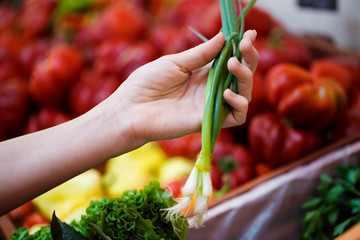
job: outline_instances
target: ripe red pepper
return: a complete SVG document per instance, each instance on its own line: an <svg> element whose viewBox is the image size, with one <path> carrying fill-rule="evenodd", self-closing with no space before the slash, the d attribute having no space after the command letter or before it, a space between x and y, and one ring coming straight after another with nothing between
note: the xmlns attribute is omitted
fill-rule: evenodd
<svg viewBox="0 0 360 240"><path fill-rule="evenodd" d="M80 34L86 34L88 38L87 42L94 44L97 44L105 40L110 39L120 39L132 41L136 40L143 36L146 32L148 26L148 22L146 16L145 10L134 1L115 1L107 5L106 5L104 9L88 23L90 25L83 30L86 31Z"/></svg>
<svg viewBox="0 0 360 240"><path fill-rule="evenodd" d="M259 38L268 36L274 28L279 27L281 27L279 23L267 10L260 7L255 4L246 16L245 26L244 27L245 31L248 30L255 30L257 31L257 35ZM243 0L242 4L243 9L246 5Z"/></svg>
<svg viewBox="0 0 360 240"><path fill-rule="evenodd" d="M11 79L0 80L0 130L4 136L2 137L10 137L21 134L23 128L27 118L29 102L30 102L29 94L27 88L27 83L23 79L17 78L9 78Z"/></svg>
<svg viewBox="0 0 360 240"><path fill-rule="evenodd" d="M275 113L268 111L257 115L252 119L249 126L248 138L250 149L255 161L260 162L264 162L271 165L273 168L293 161L313 151L322 145L322 138L320 134L315 132L302 130L294 128L285 124Z"/></svg>
<svg viewBox="0 0 360 240"><path fill-rule="evenodd" d="M22 48L21 49L19 55L19 65L21 66L22 70L23 73L26 78L30 78L33 67L35 66L37 62L39 62L45 58L46 54L46 53L51 46L52 42L50 39L46 38L37 38L26 42Z"/></svg>
<svg viewBox="0 0 360 240"><path fill-rule="evenodd" d="M353 136L359 133L360 133L360 92L357 92L356 97L355 95L352 103L345 114L344 115L342 119L343 121L336 125L331 128L326 134L326 138L329 142L333 142L340 139Z"/></svg>
<svg viewBox="0 0 360 240"><path fill-rule="evenodd" d="M279 115L291 121L295 126L311 128L317 130L321 130L327 127L339 116L343 113L347 106L347 94L341 85L337 82L335 78L313 76L309 71L297 65L286 63L275 65L268 73L265 79L265 83L267 91L267 97L269 102Z"/></svg>
<svg viewBox="0 0 360 240"><path fill-rule="evenodd" d="M94 66L95 70L101 74L111 74L117 76L122 79L125 80L134 70L158 57L158 53L156 49L153 45L148 42L144 41L139 41L132 43L128 41L122 40L112 40L110 39L101 43L95 53Z"/></svg>
<svg viewBox="0 0 360 240"><path fill-rule="evenodd" d="M55 108L45 107L34 113L30 118L27 124L25 129L25 133L30 133L45 129L65 122L71 120L72 117L60 110Z"/></svg>
<svg viewBox="0 0 360 240"><path fill-rule="evenodd" d="M223 194L230 190L235 188L245 183L251 179L255 176L255 163L248 149L243 145L238 143L234 144L230 144L225 142L221 142L215 145L211 173L213 187L220 192L219 193Z"/></svg>
<svg viewBox="0 0 360 240"><path fill-rule="evenodd" d="M170 181L172 182L166 183L164 185L164 189L168 190L172 193L175 198L179 198L182 194L181 192L181 188L185 185L186 182L188 177L182 177L176 180Z"/></svg>
<svg viewBox="0 0 360 240"><path fill-rule="evenodd" d="M168 24L162 24L155 27L149 34L149 40L158 51L162 55L177 53L188 49L191 45L187 35L187 32L190 30L187 28L181 28L174 25Z"/></svg>
<svg viewBox="0 0 360 240"><path fill-rule="evenodd" d="M33 226L38 224L41 225L48 226L50 225L50 221L46 218L39 212L33 212L26 216L22 225L24 227L28 229L29 229Z"/></svg>
<svg viewBox="0 0 360 240"><path fill-rule="evenodd" d="M7 214L12 221L18 226L22 224L22 223L26 217L28 215L35 210L35 208L34 204L30 201L18 207L11 211Z"/></svg>
<svg viewBox="0 0 360 240"><path fill-rule="evenodd" d="M253 85L251 95L251 100L248 107L247 118L247 122L254 116L258 113L262 112L266 110L269 110L270 107L266 97L265 84L265 80L263 75L259 72L255 72L253 76Z"/></svg>
<svg viewBox="0 0 360 240"><path fill-rule="evenodd" d="M300 39L295 36L288 34L284 34L281 30L277 29L273 29L271 33L267 36L259 39L255 42L255 46L260 56L259 62L257 67L257 71L266 74L269 70L269 69L277 64L285 62L292 63L305 67L308 67L310 63L312 58L310 50L304 42Z"/></svg>
<svg viewBox="0 0 360 240"><path fill-rule="evenodd" d="M71 45L60 44L50 49L45 59L36 64L32 73L29 85L29 89L31 94L40 105L49 106L60 106L64 101L64 95L71 83L75 81L82 68L82 56L79 50Z"/></svg>
<svg viewBox="0 0 360 240"><path fill-rule="evenodd" d="M185 136L173 139L158 141L159 146L162 148L166 155L170 157L175 156L182 156L186 157L190 159L196 160L197 155L200 153L202 143L201 142L201 133L190 134ZM219 145L221 143L225 143L230 144L234 143L234 139L232 133L227 129L222 129L217 139L216 145Z"/></svg>
<svg viewBox="0 0 360 240"><path fill-rule="evenodd" d="M323 77L330 78L334 79L341 85L348 95L350 94L351 89L353 86L351 75L347 69L333 61L325 59L320 59L312 62L310 67L310 71L313 76L318 77Z"/></svg>
<svg viewBox="0 0 360 240"><path fill-rule="evenodd" d="M23 2L20 10L20 14L18 18L18 27L21 32L22 36L27 40L45 34L49 23L52 16L53 10L56 5L56 1L52 0L28 0Z"/></svg>
<svg viewBox="0 0 360 240"><path fill-rule="evenodd" d="M108 97L118 88L121 82L118 78L113 75L109 75L99 74L98 72L90 71L84 71L81 75L80 80L73 84L69 92L68 100L72 113L76 116L83 114L91 109Z"/></svg>

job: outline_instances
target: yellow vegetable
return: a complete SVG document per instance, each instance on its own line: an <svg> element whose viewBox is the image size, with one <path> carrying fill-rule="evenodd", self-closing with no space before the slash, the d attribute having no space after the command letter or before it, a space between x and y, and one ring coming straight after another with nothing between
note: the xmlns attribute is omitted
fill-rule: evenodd
<svg viewBox="0 0 360 240"><path fill-rule="evenodd" d="M109 197L119 197L124 191L138 189L148 184L150 180L157 178L159 168L166 158L165 154L159 146L155 143L151 142L135 150L112 159L108 160L105 167L105 172L103 178L104 189Z"/></svg>
<svg viewBox="0 0 360 240"><path fill-rule="evenodd" d="M175 156L177 157L172 157L163 163L160 169L159 174L159 182L165 184L171 181L179 179L181 177L185 176L189 176L190 173L193 167L194 163L193 161L187 158L179 156Z"/></svg>
<svg viewBox="0 0 360 240"><path fill-rule="evenodd" d="M95 169L91 169L81 174L58 186L36 198L33 201L36 206L46 218L51 219L52 214L55 209L57 217L62 220L67 219L65 220L69 221L73 220L68 217L80 209L84 210L89 203L92 199L100 199L104 197L104 192L102 186L101 178L101 174Z"/></svg>
<svg viewBox="0 0 360 240"><path fill-rule="evenodd" d="M134 161L138 162L139 166L144 170L149 173L153 175L157 175L158 173L159 168L164 161L165 161L167 157L165 153L163 151L156 143L152 142L150 142L135 150L128 153L129 157Z"/></svg>

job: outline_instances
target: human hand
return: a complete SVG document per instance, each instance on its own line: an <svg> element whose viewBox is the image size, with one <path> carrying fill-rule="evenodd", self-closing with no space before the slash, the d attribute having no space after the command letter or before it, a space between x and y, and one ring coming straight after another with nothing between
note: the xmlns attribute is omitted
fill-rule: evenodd
<svg viewBox="0 0 360 240"><path fill-rule="evenodd" d="M121 118L121 121L130 121L132 137L145 142L176 137L199 131L200 132L205 104L205 92L208 72L212 61L220 51L224 43L224 36L220 33L208 41L196 47L180 53L165 56L147 64L133 72L129 77L112 96L114 102L126 104L121 110L126 112L127 119ZM246 118L248 104L251 100L252 78L258 62L259 56L253 45L256 37L256 32L251 30L245 33L243 39L240 43L240 50L243 56L242 64L235 58L231 58L228 63L228 69L238 78L239 94L231 92L228 88L224 93L224 99L232 108L224 123L224 127L228 127L243 124Z"/></svg>

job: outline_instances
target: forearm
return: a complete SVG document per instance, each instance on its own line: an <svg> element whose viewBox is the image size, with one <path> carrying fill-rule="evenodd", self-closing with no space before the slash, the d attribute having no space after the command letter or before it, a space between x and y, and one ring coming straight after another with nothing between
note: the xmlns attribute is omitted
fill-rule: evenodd
<svg viewBox="0 0 360 240"><path fill-rule="evenodd" d="M16 138L0 143L1 160L0 163L0 174L1 178L0 189L0 215L39 195L63 182L101 163L114 156L128 151L136 147L136 142L132 143L128 133L130 128L124 120L121 124L117 121L118 117L112 117L114 111L103 109L111 106L104 105L99 106L82 116L66 123L38 132Z"/></svg>

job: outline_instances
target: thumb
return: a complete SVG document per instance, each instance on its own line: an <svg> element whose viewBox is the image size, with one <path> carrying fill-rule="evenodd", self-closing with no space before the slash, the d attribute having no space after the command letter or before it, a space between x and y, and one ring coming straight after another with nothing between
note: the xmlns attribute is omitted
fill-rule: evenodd
<svg viewBox="0 0 360 240"><path fill-rule="evenodd" d="M171 60L177 65L182 68L184 68L188 71L192 71L205 65L212 61L220 51L224 43L224 38L223 33L219 33L208 41L188 50L175 54L169 56Z"/></svg>

